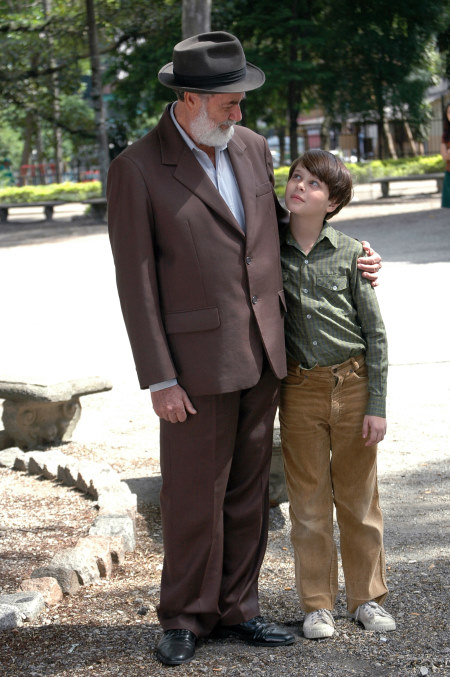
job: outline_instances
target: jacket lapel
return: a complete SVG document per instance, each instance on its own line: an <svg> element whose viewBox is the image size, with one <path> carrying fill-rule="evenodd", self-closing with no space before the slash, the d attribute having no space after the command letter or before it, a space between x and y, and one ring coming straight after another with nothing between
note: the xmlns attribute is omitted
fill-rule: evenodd
<svg viewBox="0 0 450 677"><path fill-rule="evenodd" d="M174 178L186 187L227 222L244 237L243 231L226 203L198 162L174 126L167 107L158 127L161 143L161 150L162 164L175 165ZM238 184L240 188L246 216L247 219L247 208L242 186L245 170L237 172L236 169L240 162L233 161L233 156L243 153L242 144L238 145L239 150L235 152L231 150L232 141L229 145L230 155ZM252 171L251 165L248 161L249 171Z"/></svg>
<svg viewBox="0 0 450 677"><path fill-rule="evenodd" d="M256 197L254 172L252 164L246 152L246 145L235 133L232 139L228 145L228 149L233 169L240 191L245 213L246 225L247 234L252 231L252 225L254 221L256 212Z"/></svg>

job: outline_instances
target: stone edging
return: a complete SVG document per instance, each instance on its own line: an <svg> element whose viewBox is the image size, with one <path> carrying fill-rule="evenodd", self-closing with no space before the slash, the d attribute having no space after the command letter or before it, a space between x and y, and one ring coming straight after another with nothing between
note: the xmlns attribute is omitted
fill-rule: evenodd
<svg viewBox="0 0 450 677"><path fill-rule="evenodd" d="M48 479L60 481L63 485L76 488L93 498L97 503L99 511L86 537L80 538L75 547L67 548L56 553L48 564L33 571L30 578L22 582L17 593L0 595L0 630L11 629L21 625L23 621L36 619L44 610L45 606L57 603L64 594L75 595L81 586L94 583L102 578L108 578L111 574L114 564L123 564L126 552L134 551L136 544L136 530L135 523L137 507L137 497L121 479L109 464L78 460L57 450L23 452L17 448L0 451L0 466L27 472L31 475L39 475Z"/></svg>

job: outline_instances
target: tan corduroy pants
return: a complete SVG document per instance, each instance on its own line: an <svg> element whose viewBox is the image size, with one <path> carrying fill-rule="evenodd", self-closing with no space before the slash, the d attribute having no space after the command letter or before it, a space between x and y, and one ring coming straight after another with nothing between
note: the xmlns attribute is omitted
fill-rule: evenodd
<svg viewBox="0 0 450 677"><path fill-rule="evenodd" d="M281 435L292 526L291 537L295 553L296 584L303 612L309 612L321 608L333 609L338 589L337 549L333 536L333 508L335 505L340 534L341 557L345 580L348 612L353 613L360 604L373 599L381 604L387 595L383 541L383 519L379 504L376 459L378 446L366 447L362 435L362 425L368 397L367 372L363 355L332 367L317 367L311 370L303 370L288 360L288 374L282 383L280 407Z"/></svg>

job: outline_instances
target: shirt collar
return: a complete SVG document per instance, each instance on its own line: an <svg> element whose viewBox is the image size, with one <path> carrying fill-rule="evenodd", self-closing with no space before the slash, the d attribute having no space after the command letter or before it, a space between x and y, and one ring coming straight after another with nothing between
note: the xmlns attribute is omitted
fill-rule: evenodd
<svg viewBox="0 0 450 677"><path fill-rule="evenodd" d="M316 242L314 246L318 243L326 238L334 248L338 248L337 234L336 230L326 221L324 221L322 229ZM288 226L286 226L283 230L280 235L281 244L285 243L299 247L296 241L292 235Z"/></svg>
<svg viewBox="0 0 450 677"><path fill-rule="evenodd" d="M174 112L175 106L177 102L173 102L170 108L170 114L173 122L180 133L182 137L190 149L190 150L194 150L198 152L203 152L195 143L192 139L185 131L178 122ZM216 147L216 151L223 151L227 149L227 144L220 147Z"/></svg>

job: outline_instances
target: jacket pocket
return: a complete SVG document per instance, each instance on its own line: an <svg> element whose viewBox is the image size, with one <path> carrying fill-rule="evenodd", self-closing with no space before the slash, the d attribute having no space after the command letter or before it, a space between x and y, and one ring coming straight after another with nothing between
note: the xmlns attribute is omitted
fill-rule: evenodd
<svg viewBox="0 0 450 677"><path fill-rule="evenodd" d="M256 195L257 197L268 193L272 193L272 185L269 181L263 183L256 186Z"/></svg>
<svg viewBox="0 0 450 677"><path fill-rule="evenodd" d="M206 331L215 329L220 326L220 321L219 312L217 307L212 307L189 311L183 311L166 314L164 320L167 334L178 333L182 333Z"/></svg>

